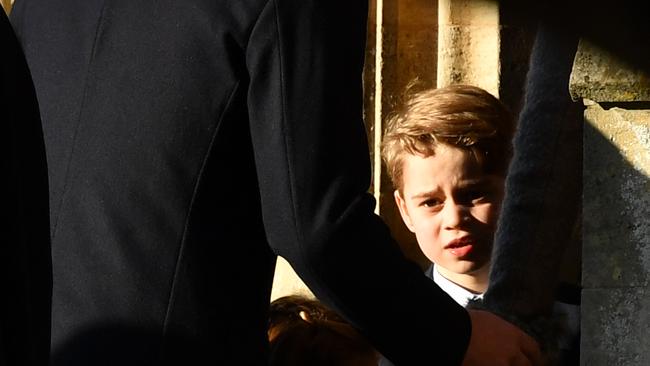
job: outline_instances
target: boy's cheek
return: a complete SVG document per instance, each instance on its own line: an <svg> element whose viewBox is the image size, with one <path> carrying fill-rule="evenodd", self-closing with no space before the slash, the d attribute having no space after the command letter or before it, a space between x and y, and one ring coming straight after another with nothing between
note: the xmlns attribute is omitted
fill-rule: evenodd
<svg viewBox="0 0 650 366"><path fill-rule="evenodd" d="M442 250L445 244L443 238L435 233L435 231L431 229L424 230L421 228L415 232L417 242L422 250L425 254L434 252Z"/></svg>
<svg viewBox="0 0 650 366"><path fill-rule="evenodd" d="M430 218L418 216L413 219L413 223L414 231L417 237L427 241L431 241L436 235L436 230L435 225Z"/></svg>
<svg viewBox="0 0 650 366"><path fill-rule="evenodd" d="M491 227L495 228L500 215L501 209L501 205L499 204L495 204L497 205L493 205L490 212L489 223Z"/></svg>

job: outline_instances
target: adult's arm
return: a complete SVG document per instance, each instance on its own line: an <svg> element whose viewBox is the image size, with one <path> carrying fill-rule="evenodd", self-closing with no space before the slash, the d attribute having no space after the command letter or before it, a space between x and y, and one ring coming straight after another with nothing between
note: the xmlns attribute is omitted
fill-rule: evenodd
<svg viewBox="0 0 650 366"><path fill-rule="evenodd" d="M467 313L422 274L417 266L405 260L382 221L373 214L375 202L367 192L370 177L367 142L362 117L362 74L367 11L366 1L269 0L251 34L247 52L247 64L250 76L249 97L250 122L267 236L274 251L288 260L296 271L320 299L340 312L368 337L382 353L400 365L420 364L431 357L433 349L441 351L441 364L460 364L469 340L470 321Z"/></svg>
<svg viewBox="0 0 650 366"><path fill-rule="evenodd" d="M581 106L571 100L569 93L569 79L579 37L569 27L542 17L537 33L532 53L526 88L525 104L520 116L514 143L515 152L506 183L507 190L495 239L489 288L484 297L483 306L525 329L539 340L547 352L552 351L558 325L551 317L558 271L565 250L571 238L581 201L581 167L582 159Z"/></svg>
<svg viewBox="0 0 650 366"><path fill-rule="evenodd" d="M2 296L0 303L0 365L47 365L49 360L51 291L52 281L50 249L47 172L45 153L38 106L30 74L23 54L4 11L0 10L0 48L2 52L0 67L0 121L2 126L3 146L2 162L3 166L3 210L7 216L2 222L0 285Z"/></svg>

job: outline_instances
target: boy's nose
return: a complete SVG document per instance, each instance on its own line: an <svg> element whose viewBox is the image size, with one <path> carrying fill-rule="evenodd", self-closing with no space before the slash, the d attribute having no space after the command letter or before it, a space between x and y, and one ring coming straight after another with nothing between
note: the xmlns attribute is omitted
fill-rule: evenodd
<svg viewBox="0 0 650 366"><path fill-rule="evenodd" d="M445 229L457 229L463 226L470 219L468 209L466 206L451 202L452 203L446 203L443 209L443 224Z"/></svg>

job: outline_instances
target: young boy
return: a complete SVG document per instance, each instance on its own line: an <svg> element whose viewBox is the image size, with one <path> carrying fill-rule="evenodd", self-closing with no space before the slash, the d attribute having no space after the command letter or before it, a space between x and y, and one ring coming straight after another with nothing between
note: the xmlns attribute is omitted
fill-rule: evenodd
<svg viewBox="0 0 650 366"><path fill-rule="evenodd" d="M487 288L492 246L508 165L512 152L511 142L514 130L514 120L502 103L488 92L476 87L464 85L453 86L424 91L414 95L401 110L391 118L384 137L382 154L395 188L394 197L405 224L415 234L422 252L434 263L426 274L459 303L465 307L470 299L480 297Z"/></svg>
<svg viewBox="0 0 650 366"><path fill-rule="evenodd" d="M433 263L425 274L463 307L471 300L480 298L487 289L493 240L503 195L508 166L512 155L512 142L515 126L514 119L501 102L483 89L465 85L454 85L442 88L423 91L412 96L403 108L390 119L383 141L382 154L390 177L395 187L394 197L405 224L415 235L422 251ZM573 321L558 341L561 352L558 364L577 364L578 325ZM555 315L559 318L578 319L579 307L556 302ZM381 359L380 366L390 365L387 360Z"/></svg>

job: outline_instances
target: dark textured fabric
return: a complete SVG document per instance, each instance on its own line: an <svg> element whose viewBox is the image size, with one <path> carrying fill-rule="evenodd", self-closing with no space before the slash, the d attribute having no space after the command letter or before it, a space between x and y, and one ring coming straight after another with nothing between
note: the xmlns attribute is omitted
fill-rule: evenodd
<svg viewBox="0 0 650 366"><path fill-rule="evenodd" d="M576 33L543 19L538 29L532 53L526 88L525 104L519 117L518 128L514 141L514 155L506 182L506 193L494 244L489 286L482 303L471 304L467 307L487 309L509 320L535 337L551 360L557 360L557 339L563 325L552 314L558 271L564 251L568 245L580 209L582 173L582 105L572 101L569 95L569 80L578 40Z"/></svg>
<svg viewBox="0 0 650 366"><path fill-rule="evenodd" d="M395 364L390 360L384 356L383 355L379 358L378 362L378 366L395 366ZM427 278L432 282L433 282L433 275L434 265L432 264L425 270L424 275ZM437 362L435 361L436 357L434 354L430 354L432 355L429 355L430 363L436 364Z"/></svg>
<svg viewBox="0 0 650 366"><path fill-rule="evenodd" d="M568 93L569 78L578 41L577 35L573 35L542 24L539 28L532 55L524 106L519 119L518 130L514 140L515 153L506 182L506 194L496 236L489 290L484 301L524 316L549 312L557 283L551 276L555 275L576 220L581 198L582 114L582 105L572 101Z"/></svg>
<svg viewBox="0 0 650 366"><path fill-rule="evenodd" d="M559 265L580 209L582 178L582 106L580 102L571 102L569 94L569 78L579 36L636 68L650 72L650 48L641 46L646 44L650 33L650 23L636 1L622 0L613 5L603 0L588 0L539 2L506 0L500 5L513 7L534 24L541 21L532 55L526 90L525 105L519 119L518 133L515 139L515 155L506 184L507 192L495 240L490 286L484 298L485 304L481 305L512 321L537 338L547 353L554 353L561 326L549 318Z"/></svg>
<svg viewBox="0 0 650 366"><path fill-rule="evenodd" d="M42 366L47 364L50 340L50 304L52 280L49 235L47 170L45 152L36 96L25 58L4 11L0 8L0 48L2 52L0 67L0 120L3 130L3 144L2 174L3 180L3 211L7 214L2 221L2 265L0 269L0 285L2 297L0 304L0 365L27 365Z"/></svg>
<svg viewBox="0 0 650 366"><path fill-rule="evenodd" d="M265 327L275 255L284 255L319 298L343 314L384 353L401 365L421 365L434 351L441 364L460 364L470 337L469 315L420 273L418 266L405 260L381 220L372 213L375 202L366 192L369 182L368 148L361 116L362 94L361 83L367 11L366 1L264 0L174 0L112 1L90 0L20 0L11 15L25 50L41 103L47 152L50 160L52 233L54 269L53 323L53 365L100 365L193 364L264 365L267 346Z"/></svg>

